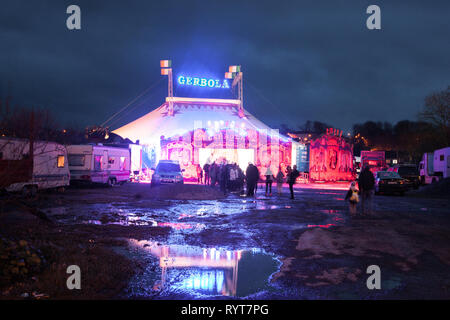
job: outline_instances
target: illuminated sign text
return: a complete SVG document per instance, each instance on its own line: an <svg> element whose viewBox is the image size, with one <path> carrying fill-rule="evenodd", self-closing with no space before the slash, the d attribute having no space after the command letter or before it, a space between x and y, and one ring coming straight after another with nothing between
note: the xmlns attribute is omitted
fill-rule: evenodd
<svg viewBox="0 0 450 320"><path fill-rule="evenodd" d="M226 89L230 88L229 84L227 79L220 80L220 79L203 78L186 76L180 75L182 76L178 76L177 81L179 85L192 86L204 87L215 88L219 88Z"/></svg>

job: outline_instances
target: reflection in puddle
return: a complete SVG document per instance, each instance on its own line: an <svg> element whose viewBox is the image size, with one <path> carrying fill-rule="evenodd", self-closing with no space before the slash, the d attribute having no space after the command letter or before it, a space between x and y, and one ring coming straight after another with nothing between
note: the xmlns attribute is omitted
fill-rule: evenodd
<svg viewBox="0 0 450 320"><path fill-rule="evenodd" d="M245 250L230 250L222 248L202 248L193 246L177 245L159 245L155 242L130 239L129 242L132 247L142 249L159 259L158 266L161 271L160 276L151 275L146 272L143 276L145 280L137 281L137 286L142 285L150 287L152 291L158 291L161 295L177 293L184 295L217 295L243 297L269 288L269 280L271 275L278 270L280 262L272 256L263 252L259 249ZM145 294L149 288L133 288L134 294ZM152 278L153 282L148 283L148 278Z"/></svg>
<svg viewBox="0 0 450 320"><path fill-rule="evenodd" d="M307 227L310 228L318 227L323 228L329 228L333 226L337 226L334 224L328 224L316 225L308 224Z"/></svg>
<svg viewBox="0 0 450 320"><path fill-rule="evenodd" d="M199 201L195 200L187 202L173 201L163 206L154 203L154 207L131 207L121 203L99 204L83 204L75 205L69 209L61 207L48 209L46 213L52 218L61 223L71 224L76 223L101 224L116 224L128 226L135 225L155 226L163 222L169 222L182 219L187 220L198 218L206 218L220 216L240 214L244 212L249 212L255 210L264 210L293 209L289 203L278 202L256 199L230 199L219 201Z"/></svg>
<svg viewBox="0 0 450 320"><path fill-rule="evenodd" d="M166 227L170 227L173 229L177 230L194 229L202 230L203 229L206 227L204 224L198 224L200 223L194 224L183 223L165 222L160 222L156 224L157 226Z"/></svg>
<svg viewBox="0 0 450 320"><path fill-rule="evenodd" d="M307 227L317 227L328 228L332 226L342 225L345 223L345 219L342 211L340 210L336 210L330 209L332 210L321 210L319 211L326 214L330 217L326 219L326 220L324 224L316 225L310 225Z"/></svg>

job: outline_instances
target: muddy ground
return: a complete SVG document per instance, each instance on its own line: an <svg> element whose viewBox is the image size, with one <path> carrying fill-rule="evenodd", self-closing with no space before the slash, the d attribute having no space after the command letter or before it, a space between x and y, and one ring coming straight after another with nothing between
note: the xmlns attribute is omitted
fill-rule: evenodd
<svg viewBox="0 0 450 320"><path fill-rule="evenodd" d="M129 184L110 188L87 188L69 189L64 194L42 193L35 199L3 199L0 217L0 299L219 299L223 298L278 299L450 299L450 211L448 198L428 198L416 192L405 196L374 196L374 215L367 217L350 217L344 199L347 185L297 185L295 200L289 200L286 187L283 195L264 196L261 185L255 198L247 198L237 194L224 195L217 190L195 185L171 186L153 189L147 184ZM81 272L82 290L67 290L68 265L79 265ZM365 282L369 276L366 271L369 265L378 265L381 271L381 290L369 290ZM37 217L31 213L45 213L49 222Z"/></svg>

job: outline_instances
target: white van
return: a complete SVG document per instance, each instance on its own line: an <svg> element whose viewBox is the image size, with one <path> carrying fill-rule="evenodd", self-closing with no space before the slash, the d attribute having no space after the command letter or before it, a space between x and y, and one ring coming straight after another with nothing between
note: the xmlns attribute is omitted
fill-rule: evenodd
<svg viewBox="0 0 450 320"><path fill-rule="evenodd" d="M67 148L69 163L69 167L71 175L71 182L98 183L111 185L118 184L122 184L128 181L130 176L130 150L127 148L122 148L99 145L69 145Z"/></svg>
<svg viewBox="0 0 450 320"><path fill-rule="evenodd" d="M54 188L63 188L69 185L70 181L70 174L68 165L66 148L62 145L54 142L40 141L33 142L33 159L29 159L30 153L29 140L13 138L0 137L0 163L1 187L10 192L15 192L20 191L27 194L35 194L38 190Z"/></svg>

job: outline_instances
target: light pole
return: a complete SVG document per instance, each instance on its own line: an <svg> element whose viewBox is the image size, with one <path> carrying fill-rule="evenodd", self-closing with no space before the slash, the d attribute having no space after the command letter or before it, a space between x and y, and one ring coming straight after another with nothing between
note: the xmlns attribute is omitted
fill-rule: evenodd
<svg viewBox="0 0 450 320"><path fill-rule="evenodd" d="M161 74L162 75L167 75L168 77L168 90L169 104L169 108L168 112L169 116L173 116L173 103L171 98L173 97L173 80L172 75L171 60L160 60Z"/></svg>
<svg viewBox="0 0 450 320"><path fill-rule="evenodd" d="M240 101L238 113L241 118L245 117L245 115L243 109L243 74L241 71L241 66L240 66L234 65L236 66L229 66L229 71L225 73L225 78L228 79L233 79L232 86L233 89L237 84L238 86L238 100Z"/></svg>

